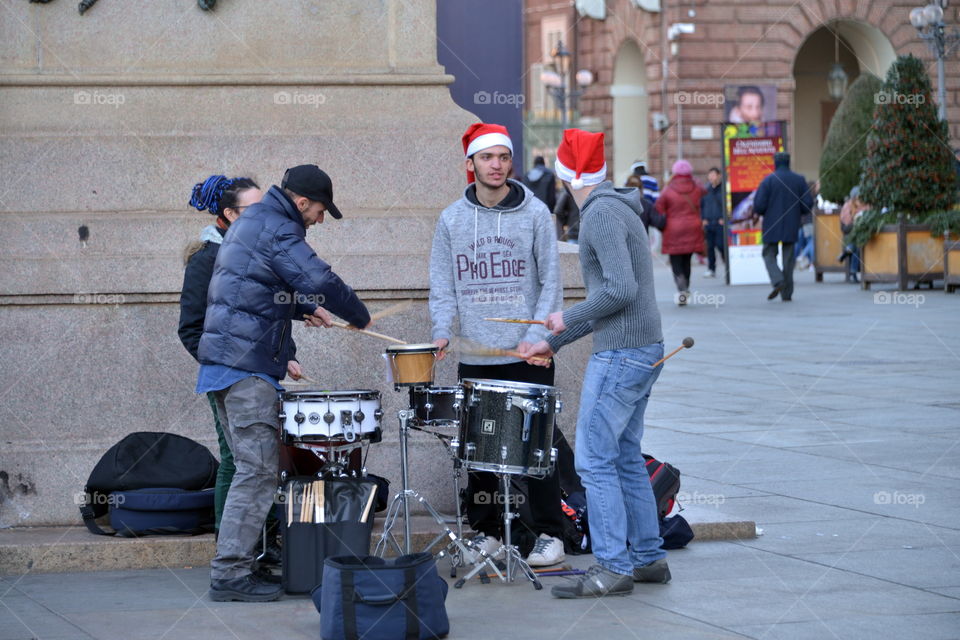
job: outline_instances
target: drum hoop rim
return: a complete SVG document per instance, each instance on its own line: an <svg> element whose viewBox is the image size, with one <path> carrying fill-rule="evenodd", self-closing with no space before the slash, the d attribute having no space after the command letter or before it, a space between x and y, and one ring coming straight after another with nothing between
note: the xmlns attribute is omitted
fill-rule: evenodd
<svg viewBox="0 0 960 640"><path fill-rule="evenodd" d="M559 394L559 389L555 386L545 385L516 381L490 379L486 378L465 378L461 380L462 386L466 389L473 389L495 391L506 389L512 391L522 391L526 390L549 391ZM550 395L549 393L537 394L540 395Z"/></svg>
<svg viewBox="0 0 960 640"><path fill-rule="evenodd" d="M440 349L438 346L431 343L419 343L415 344L393 345L385 347L385 353L390 354L416 354L437 353Z"/></svg>
<svg viewBox="0 0 960 640"><path fill-rule="evenodd" d="M362 400L380 399L383 396L379 390L369 389L356 389L354 390L331 390L327 391L319 390L308 390L286 391L281 394L283 401L294 401L298 399L309 398L358 398Z"/></svg>

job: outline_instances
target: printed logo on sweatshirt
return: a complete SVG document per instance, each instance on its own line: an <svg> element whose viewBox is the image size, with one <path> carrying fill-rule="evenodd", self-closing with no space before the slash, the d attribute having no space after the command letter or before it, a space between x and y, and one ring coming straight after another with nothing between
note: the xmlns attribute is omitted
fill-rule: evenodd
<svg viewBox="0 0 960 640"><path fill-rule="evenodd" d="M514 252L517 243L512 239L500 236L486 236L478 239L475 246L473 242L468 245L468 253L456 254L455 269L458 282L464 283L463 292L467 303L486 303L523 302L522 280L528 276L527 259L515 257Z"/></svg>

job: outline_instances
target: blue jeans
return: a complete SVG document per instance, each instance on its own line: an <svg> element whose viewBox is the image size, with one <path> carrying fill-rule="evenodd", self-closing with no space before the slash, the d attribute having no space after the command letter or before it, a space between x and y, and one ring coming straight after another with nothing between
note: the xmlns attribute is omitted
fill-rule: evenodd
<svg viewBox="0 0 960 640"><path fill-rule="evenodd" d="M576 432L576 468L586 489L591 543L596 561L606 569L621 574L631 574L634 567L643 566L665 557L660 536L656 503L642 453L643 417L652 387L662 368L652 369L651 365L663 356L663 343L656 343L637 348L598 352L590 358L585 374Z"/></svg>

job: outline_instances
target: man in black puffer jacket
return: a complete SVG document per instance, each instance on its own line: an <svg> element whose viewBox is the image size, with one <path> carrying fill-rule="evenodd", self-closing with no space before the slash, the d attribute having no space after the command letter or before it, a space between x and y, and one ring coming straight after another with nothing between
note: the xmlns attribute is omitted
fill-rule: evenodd
<svg viewBox="0 0 960 640"><path fill-rule="evenodd" d="M251 206L232 225L219 250L209 290L206 317L199 348L200 368L197 393L214 392L224 431L235 460L236 470L222 515L216 555L211 564L211 600L268 601L278 599L282 587L252 574L255 544L272 503L279 463L277 391L283 389L278 382L289 372L294 379L303 373L295 359L296 348L291 335L292 320L306 317L310 326L331 326L329 310L361 329L371 323L368 311L356 295L304 241L307 227L322 222L327 211L336 219L343 217L333 202L331 179L315 165L303 165L287 170L280 187L272 186L260 203Z"/></svg>

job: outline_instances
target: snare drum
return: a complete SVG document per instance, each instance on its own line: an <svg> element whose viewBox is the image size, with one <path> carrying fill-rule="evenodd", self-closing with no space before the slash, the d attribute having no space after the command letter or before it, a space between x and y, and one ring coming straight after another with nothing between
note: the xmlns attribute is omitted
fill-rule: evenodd
<svg viewBox="0 0 960 640"><path fill-rule="evenodd" d="M463 394L462 389L458 387L417 387L412 390L413 405L416 421L419 425L445 427L455 426L459 421L459 415Z"/></svg>
<svg viewBox="0 0 960 640"><path fill-rule="evenodd" d="M368 439L372 442L379 442L381 438L381 393L375 390L354 390L332 391L303 390L283 392L280 419L285 441L302 442L353 442L359 439Z"/></svg>
<svg viewBox="0 0 960 640"><path fill-rule="evenodd" d="M422 344L394 345L386 347L386 355L391 371L393 381L396 387L407 386L429 386L433 383L435 363L439 349L435 344Z"/></svg>
<svg viewBox="0 0 960 640"><path fill-rule="evenodd" d="M551 446L555 416L561 409L558 390L554 387L528 383L483 379L465 379L461 381L464 392L459 437L456 446L459 457L468 469L523 475L546 476L553 470L556 459L556 449Z"/></svg>

